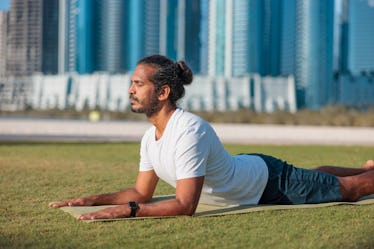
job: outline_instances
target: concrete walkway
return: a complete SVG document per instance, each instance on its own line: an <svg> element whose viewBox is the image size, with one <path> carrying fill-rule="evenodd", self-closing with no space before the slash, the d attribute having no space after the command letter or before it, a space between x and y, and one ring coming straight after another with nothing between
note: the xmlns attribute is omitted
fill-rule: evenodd
<svg viewBox="0 0 374 249"><path fill-rule="evenodd" d="M81 120L30 119L22 118L0 118L0 141L19 140L37 140L60 141L123 141L140 142L142 136L145 130L151 126L148 122L138 121L108 121L92 122ZM308 126L259 125L233 124L212 124L222 142L227 143L254 144L311 144L334 145L363 145L374 146L374 128L332 127Z"/></svg>

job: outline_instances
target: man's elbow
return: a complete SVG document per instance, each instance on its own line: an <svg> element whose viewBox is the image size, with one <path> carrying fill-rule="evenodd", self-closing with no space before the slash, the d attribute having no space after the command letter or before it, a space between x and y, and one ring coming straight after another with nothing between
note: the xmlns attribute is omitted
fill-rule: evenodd
<svg viewBox="0 0 374 249"><path fill-rule="evenodd" d="M182 205L182 209L181 210L180 215L193 216L195 214L196 208L197 205L193 204L188 204L186 205Z"/></svg>

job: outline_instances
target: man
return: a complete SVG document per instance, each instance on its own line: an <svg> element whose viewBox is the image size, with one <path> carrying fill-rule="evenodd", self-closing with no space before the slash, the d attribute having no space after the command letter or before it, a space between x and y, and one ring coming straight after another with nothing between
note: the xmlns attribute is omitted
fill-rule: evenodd
<svg viewBox="0 0 374 249"><path fill-rule="evenodd" d="M339 201L355 201L364 196L374 194L374 161L368 160L362 168L348 168L324 166L313 170L300 169L272 157L260 154L245 154L230 156L223 147L212 127L202 119L177 107L177 101L184 96L184 86L192 82L192 73L188 66L182 61L175 63L164 56L153 55L139 61L132 77L129 92L132 111L145 114L153 126L143 135L140 152L141 156L138 176L134 187L119 192L74 199L54 204L51 207L103 205L115 204L119 206L79 216L78 220L146 216L160 216L193 215L199 202L224 206L233 206L253 204L294 204ZM174 199L150 203L159 178L174 186L176 190Z"/></svg>

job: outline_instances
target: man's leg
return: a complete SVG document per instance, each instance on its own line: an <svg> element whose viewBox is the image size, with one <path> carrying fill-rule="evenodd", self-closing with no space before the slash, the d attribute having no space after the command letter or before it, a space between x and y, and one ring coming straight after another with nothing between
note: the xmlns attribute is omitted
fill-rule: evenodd
<svg viewBox="0 0 374 249"><path fill-rule="evenodd" d="M374 170L374 162L373 160L369 160L360 168L349 168L333 166L320 166L314 169L315 170L324 172L332 174L336 176L343 177L348 176L352 176L362 174L371 170Z"/></svg>
<svg viewBox="0 0 374 249"><path fill-rule="evenodd" d="M358 175L342 177L338 177L338 180L340 184L342 196L344 201L356 201L362 197L369 195L374 194L374 170L369 170L364 173Z"/></svg>

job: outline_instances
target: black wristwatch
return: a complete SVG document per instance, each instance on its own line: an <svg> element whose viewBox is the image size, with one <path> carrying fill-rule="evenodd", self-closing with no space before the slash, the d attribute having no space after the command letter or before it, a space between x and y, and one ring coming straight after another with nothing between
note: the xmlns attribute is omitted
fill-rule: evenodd
<svg viewBox="0 0 374 249"><path fill-rule="evenodd" d="M139 208L138 203L136 202L130 201L132 202L128 202L128 204L131 209L130 217L136 217L136 213Z"/></svg>

